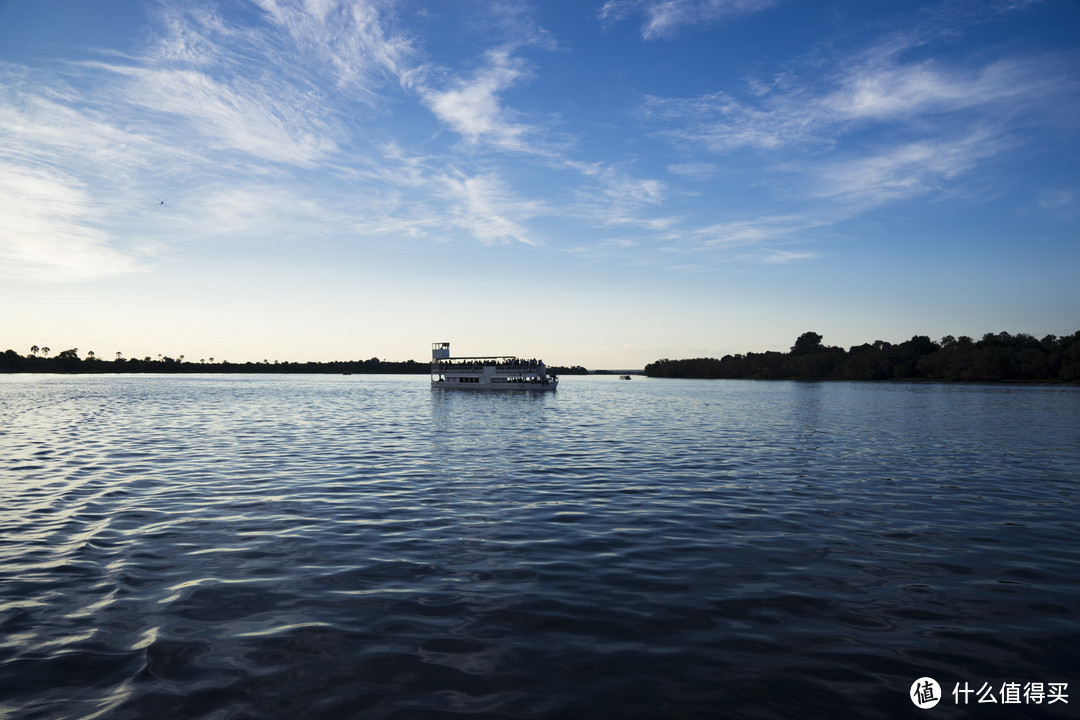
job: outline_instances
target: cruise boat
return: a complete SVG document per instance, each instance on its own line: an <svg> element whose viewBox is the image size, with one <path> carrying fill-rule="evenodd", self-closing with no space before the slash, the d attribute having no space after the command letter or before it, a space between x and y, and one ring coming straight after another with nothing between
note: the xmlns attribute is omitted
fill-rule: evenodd
<svg viewBox="0 0 1080 720"><path fill-rule="evenodd" d="M432 343L431 378L431 388L474 390L508 390L549 391L557 389L558 379L554 374L549 374L542 360L527 360L508 355L494 356L450 356L450 342Z"/></svg>

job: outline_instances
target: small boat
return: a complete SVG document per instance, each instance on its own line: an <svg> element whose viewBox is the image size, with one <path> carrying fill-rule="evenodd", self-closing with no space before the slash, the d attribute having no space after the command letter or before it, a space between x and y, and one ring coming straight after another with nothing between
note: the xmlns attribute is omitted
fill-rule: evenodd
<svg viewBox="0 0 1080 720"><path fill-rule="evenodd" d="M488 356L450 356L450 342L432 343L431 378L431 388L436 389L492 390L552 391L556 389L558 382L557 375L548 372L543 360L526 360L510 355Z"/></svg>
<svg viewBox="0 0 1080 720"><path fill-rule="evenodd" d="M632 379L630 375L628 374L623 374L625 375L621 375L620 379L625 380L630 380Z"/></svg>

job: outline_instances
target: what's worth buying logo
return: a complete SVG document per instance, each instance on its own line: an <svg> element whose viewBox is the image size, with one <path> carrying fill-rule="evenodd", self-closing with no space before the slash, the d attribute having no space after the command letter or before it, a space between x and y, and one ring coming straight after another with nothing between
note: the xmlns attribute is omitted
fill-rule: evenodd
<svg viewBox="0 0 1080 720"><path fill-rule="evenodd" d="M952 691L953 701L955 705L986 704L1017 705L1022 704L1049 705L1069 703L1068 682L1046 682L1036 681L1026 682L1006 681L997 686L985 681L977 690L965 681L956 683ZM935 707L942 699L941 687L937 681L929 677L921 677L912 684L909 691L909 696L914 705L921 709L929 709Z"/></svg>
<svg viewBox="0 0 1080 720"><path fill-rule="evenodd" d="M941 698L941 689L937 681L929 677L923 677L918 679L911 685L910 696L914 704L921 709L927 709L932 708L937 705Z"/></svg>

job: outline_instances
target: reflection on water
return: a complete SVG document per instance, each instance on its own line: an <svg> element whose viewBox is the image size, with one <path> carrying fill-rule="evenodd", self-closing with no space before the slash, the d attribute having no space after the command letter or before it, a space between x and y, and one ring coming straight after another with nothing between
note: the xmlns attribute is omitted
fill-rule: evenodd
<svg viewBox="0 0 1080 720"><path fill-rule="evenodd" d="M1080 392L1076 388L672 381L566 377L555 394L430 391L426 377L78 377L14 376L0 381L0 718L432 717L463 713L493 717L886 717L917 711L906 696L916 677L935 676L945 693L936 716L964 716L950 693L957 683L1077 683L1080 536L1075 511L1080 463ZM1080 698L1015 708L1028 716L1068 717Z"/></svg>

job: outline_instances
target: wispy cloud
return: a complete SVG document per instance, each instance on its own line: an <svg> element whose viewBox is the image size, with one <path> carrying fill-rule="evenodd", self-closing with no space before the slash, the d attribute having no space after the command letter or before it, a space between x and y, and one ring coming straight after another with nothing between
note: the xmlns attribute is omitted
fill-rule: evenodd
<svg viewBox="0 0 1080 720"><path fill-rule="evenodd" d="M814 251L804 251L800 252L778 249L771 249L766 252L754 258L768 264L785 264L793 262L798 262L820 258L822 253Z"/></svg>
<svg viewBox="0 0 1080 720"><path fill-rule="evenodd" d="M820 117L825 127L864 122L907 122L913 119L990 109L1005 110L1010 115L1031 111L1017 102L1047 106L1066 88L1074 84L1068 80L1067 70L1052 58L1022 60L1005 59L972 69L949 68L930 61L905 63L890 58L851 69L841 76L836 89L815 100L806 110L807 114Z"/></svg>
<svg viewBox="0 0 1080 720"><path fill-rule="evenodd" d="M731 248L758 245L764 242L787 239L796 234L823 225L822 221L813 220L799 215L765 215L751 219L719 223L694 229L688 235L694 237L697 246Z"/></svg>
<svg viewBox="0 0 1080 720"><path fill-rule="evenodd" d="M1055 210L1072 205L1074 198L1074 192L1071 190L1054 190L1041 193L1039 200L1039 206L1047 210Z"/></svg>
<svg viewBox="0 0 1080 720"><path fill-rule="evenodd" d="M155 6L154 24L132 51L101 53L94 62L55 63L36 71L0 64L0 186L7 189L0 221L0 274L66 278L135 271L149 263L144 248L156 242L181 246L183 237L282 236L299 231L353 238L419 238L586 248L576 254L619 252L631 262L695 253L693 266L709 267L708 256L791 263L814 253L790 247L835 222L877 205L941 191L1022 142L1016 128L1055 119L1065 128L1076 111L1075 57L950 57L948 63L918 50L941 36L920 29L891 32L823 69L821 62L791 64L769 79L749 78L745 88L720 87L693 97L647 97L639 115L679 150L673 157L650 156L652 142L628 136L630 121L597 144L584 141L592 131L558 115L574 103L540 104L548 92L547 61L568 73L565 49L537 22L527 3L499 0L454 15L481 44L459 42L452 51L422 42L433 13L391 0L255 0L238 7L199 2ZM608 0L600 13L606 23L640 19L646 40L673 37L693 26L734 21L781 4L770 0ZM170 200L169 224L158 227L137 217L160 197ZM720 205L698 201L744 177L753 190L736 189ZM619 233L621 246L581 239ZM568 235L542 234L562 222ZM733 211L733 196L753 201ZM406 17L424 21L405 30Z"/></svg>
<svg viewBox="0 0 1080 720"><path fill-rule="evenodd" d="M755 152L760 165L758 183L770 183L789 197L794 193L844 205L827 208L823 216L842 217L886 203L953 188L969 173L994 158L1021 146L1024 130L1033 125L1060 123L1075 110L1078 85L1070 71L1074 59L1057 56L1013 57L945 62L924 59L925 53L913 51L937 40L940 28L932 31L892 33L836 62L831 71L810 80L788 72L770 83L751 81L742 97L723 91L683 98L648 97L642 106L643 118L665 124L657 133L684 148L702 148L719 156L747 150Z"/></svg>
<svg viewBox="0 0 1080 720"><path fill-rule="evenodd" d="M306 112L308 106L287 86L270 87L246 81L220 82L204 73L188 70L153 70L109 65L110 70L128 77L132 81L125 91L131 106L140 106L155 113L184 121L203 138L207 149L239 151L262 161L284 163L301 167L311 167L334 152L336 147L319 115Z"/></svg>
<svg viewBox="0 0 1080 720"><path fill-rule="evenodd" d="M693 180L704 181L709 179L715 176L719 169L718 164L707 162L691 162L687 163L676 163L668 165L666 169L673 174Z"/></svg>
<svg viewBox="0 0 1080 720"><path fill-rule="evenodd" d="M815 185L811 192L818 197L875 207L886 202L918 196L941 188L947 183L977 166L980 162L999 153L1007 143L995 133L976 131L958 138L944 138L911 142L894 147L882 152L820 164L815 167Z"/></svg>
<svg viewBox="0 0 1080 720"><path fill-rule="evenodd" d="M347 139L350 117L343 111L373 105L388 80L408 84L413 50L408 40L386 27L384 3L375 1L319 1L255 0L259 11L246 24L227 22L213 8L201 5L166 6L162 11L159 33L140 57L98 66L127 79L121 101L131 107L141 107L158 118L182 122L202 135L211 150L236 150L263 161L310 167L334 154Z"/></svg>
<svg viewBox="0 0 1080 720"><path fill-rule="evenodd" d="M607 0L600 10L600 18L607 23L622 21L629 16L641 14L642 20L642 38L648 40L672 37L685 27L693 27L757 13L777 4L778 0Z"/></svg>
<svg viewBox="0 0 1080 720"><path fill-rule="evenodd" d="M1075 88L1059 59L1002 61L969 71L941 67L931 62L899 64L874 62L839 71L822 90L796 83L789 89L753 93L754 97L740 101L728 93L718 92L691 98L648 97L643 107L644 117L676 126L660 133L677 141L701 145L719 154L746 146L769 150L792 146L828 147L869 126L891 125L913 132L933 133L943 120L959 122L987 117L1000 121L1019 115L1061 111L1056 102ZM932 118L939 120L933 126L927 122Z"/></svg>
<svg viewBox="0 0 1080 720"><path fill-rule="evenodd" d="M99 227L107 215L77 178L49 168L33 168L0 160L0 278L64 281L91 279L131 272L139 268L134 257L114 248L116 238Z"/></svg>
<svg viewBox="0 0 1080 720"><path fill-rule="evenodd" d="M471 144L484 143L502 150L532 152L528 139L535 134L535 130L514 117L515 113L500 102L500 94L528 75L524 62L505 49L496 49L485 52L483 65L468 79L453 80L448 89L422 89L421 93L424 100L438 118Z"/></svg>
<svg viewBox="0 0 1080 720"><path fill-rule="evenodd" d="M820 257L820 253L813 249L791 250L792 246L802 246L819 239L821 234L832 224L832 220L810 214L765 214L697 227L690 226L676 229L666 235L667 250L679 256L690 257L712 257L715 261L728 262L735 260L753 263L778 264L807 260ZM696 266L705 267L700 259L693 262Z"/></svg>
<svg viewBox="0 0 1080 720"><path fill-rule="evenodd" d="M289 36L292 42L282 45L282 52L273 44L260 43L281 64L295 63L298 51L306 70L328 72L343 92L360 92L354 99L363 100L365 95L373 98L376 90L388 77L407 82L412 71L411 60L415 53L412 43L405 35L393 31L388 20L393 3L376 0L309 0L302 2L283 0L254 0L268 15L274 25Z"/></svg>
<svg viewBox="0 0 1080 720"><path fill-rule="evenodd" d="M465 229L473 236L487 243L498 243L514 241L530 245L537 244L524 224L537 215L547 212L542 202L516 199L512 197L498 177L492 174L468 176L461 173L454 173L443 176L444 195L452 201L451 214L454 224Z"/></svg>
<svg viewBox="0 0 1080 720"><path fill-rule="evenodd" d="M381 2L281 2L261 0L253 13L236 14L227 21L208 3L161 7L156 30L135 54L109 53L96 61L57 66L49 73L3 64L0 85L0 184L5 187L0 273L7 276L72 279L131 272L147 258L134 248L146 248L169 236L168 227L150 227L139 222L138 213L168 196L173 211L168 222L194 236L239 232L276 232L305 220L312 232L343 221L344 214L314 210L304 195L286 187L309 171L338 172L355 161L347 155L357 146L356 108L371 108L374 93L393 79L390 90L408 83L410 43L384 27Z"/></svg>
<svg viewBox="0 0 1080 720"><path fill-rule="evenodd" d="M139 254L132 250L139 238L123 238L104 228L116 225L139 199L132 194L131 181L151 169L160 157L154 143L140 134L114 124L104 112L84 106L76 90L62 82L48 82L42 75L0 65L0 132L5 140L0 146L0 275L11 278L79 280L130 272L140 268Z"/></svg>

